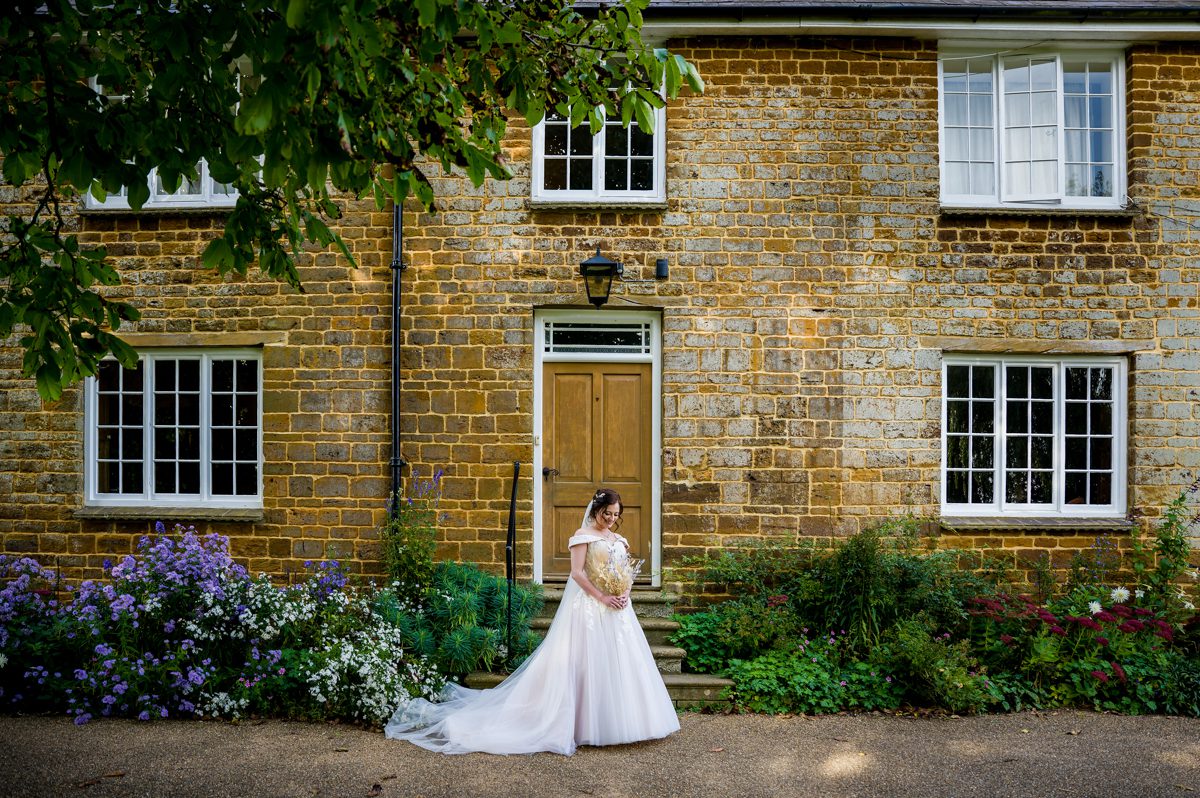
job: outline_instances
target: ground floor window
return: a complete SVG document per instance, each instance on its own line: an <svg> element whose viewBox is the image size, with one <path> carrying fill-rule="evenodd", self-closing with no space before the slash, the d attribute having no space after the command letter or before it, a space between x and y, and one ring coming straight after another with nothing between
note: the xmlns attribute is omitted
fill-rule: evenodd
<svg viewBox="0 0 1200 798"><path fill-rule="evenodd" d="M128 506L133 505L261 507L261 353L257 350L214 349L143 352L135 369L125 369L113 360L103 361L96 376L88 379L85 386L86 487L88 504Z"/></svg>
<svg viewBox="0 0 1200 798"><path fill-rule="evenodd" d="M1126 447L1126 363L1121 358L1008 356L946 356L943 369L942 458L942 508L945 515L1120 516L1125 513Z"/></svg>

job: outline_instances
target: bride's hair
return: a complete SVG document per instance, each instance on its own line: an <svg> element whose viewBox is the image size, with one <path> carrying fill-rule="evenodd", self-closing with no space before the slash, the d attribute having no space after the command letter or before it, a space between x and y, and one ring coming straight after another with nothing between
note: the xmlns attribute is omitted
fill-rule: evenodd
<svg viewBox="0 0 1200 798"><path fill-rule="evenodd" d="M624 507L619 494L616 490L609 488L600 488L593 495L591 499L589 512L587 518L588 521L594 519L597 514L607 507L616 504Z"/></svg>

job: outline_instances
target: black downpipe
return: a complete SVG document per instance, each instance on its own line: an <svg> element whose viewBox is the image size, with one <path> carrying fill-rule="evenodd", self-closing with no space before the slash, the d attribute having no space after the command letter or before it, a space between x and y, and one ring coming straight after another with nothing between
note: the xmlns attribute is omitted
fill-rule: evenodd
<svg viewBox="0 0 1200 798"><path fill-rule="evenodd" d="M507 615L506 624L506 664L512 655L512 592L515 579L516 557L515 551L516 529L516 509L518 480L520 466L518 461L513 462L513 476L507 529L506 546Z"/></svg>
<svg viewBox="0 0 1200 798"><path fill-rule="evenodd" d="M402 471L407 464L401 453L400 436L401 394L401 366L402 272L407 268L403 261L403 228L402 203L398 201L394 203L393 222L393 252L390 266L392 274L391 401L391 457L389 462L391 475L391 491L388 502L390 515L397 511L401 487Z"/></svg>

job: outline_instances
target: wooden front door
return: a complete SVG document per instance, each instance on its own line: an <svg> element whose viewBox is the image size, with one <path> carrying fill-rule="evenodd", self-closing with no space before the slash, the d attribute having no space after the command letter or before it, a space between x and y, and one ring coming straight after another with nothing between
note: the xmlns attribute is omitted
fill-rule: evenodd
<svg viewBox="0 0 1200 798"><path fill-rule="evenodd" d="M651 531L652 366L648 363L546 363L543 372L543 581L562 582L569 576L570 560L567 542L580 525L587 504L597 487L611 487L621 495L624 506L619 532L629 540L632 556L646 560L637 581L650 583Z"/></svg>

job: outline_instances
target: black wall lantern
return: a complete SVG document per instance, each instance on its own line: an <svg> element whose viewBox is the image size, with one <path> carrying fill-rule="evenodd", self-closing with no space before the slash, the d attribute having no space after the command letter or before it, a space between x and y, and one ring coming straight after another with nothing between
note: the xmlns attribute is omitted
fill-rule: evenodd
<svg viewBox="0 0 1200 798"><path fill-rule="evenodd" d="M598 247L596 254L581 263L579 268L580 274L584 277L586 291L589 302L598 309L608 301L614 276L622 275L624 270L622 265L600 254Z"/></svg>

